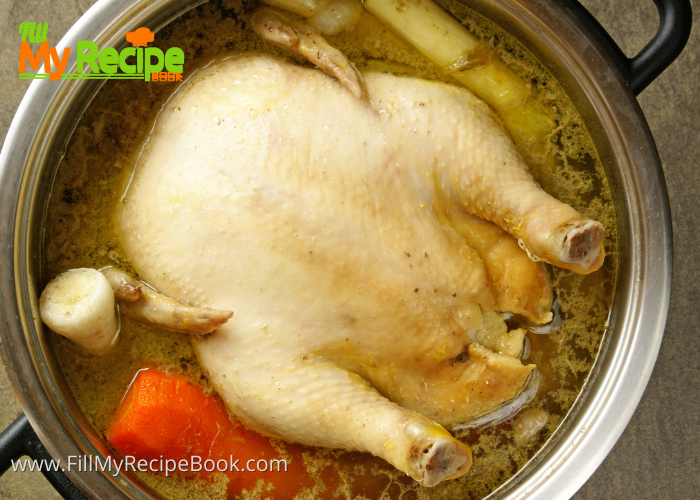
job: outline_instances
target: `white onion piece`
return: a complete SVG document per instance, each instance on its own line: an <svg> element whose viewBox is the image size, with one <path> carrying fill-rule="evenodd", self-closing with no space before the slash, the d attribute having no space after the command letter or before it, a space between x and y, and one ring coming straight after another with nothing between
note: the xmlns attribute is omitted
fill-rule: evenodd
<svg viewBox="0 0 700 500"><path fill-rule="evenodd" d="M555 298L552 304L552 313L553 317L551 321L543 325L529 327L529 330L537 334L550 334L558 330L562 326L563 322L562 312L559 303L558 298Z"/></svg>
<svg viewBox="0 0 700 500"><path fill-rule="evenodd" d="M539 433L549 421L549 414L544 410L537 408L533 408L523 412L515 419L514 426L514 440L519 444L524 444L536 437Z"/></svg>
<svg viewBox="0 0 700 500"><path fill-rule="evenodd" d="M531 345L528 337L526 336L525 335L523 342L523 346L521 351L520 358L521 360L525 360L529 358L531 351Z"/></svg>
<svg viewBox="0 0 700 500"><path fill-rule="evenodd" d="M538 390L540 382L540 375L538 370L534 369L530 374L521 392L507 403L505 403L493 411L464 423L453 426L453 430L471 429L480 427L487 428L498 424L510 418L519 412L521 408L532 400L535 396Z"/></svg>
<svg viewBox="0 0 700 500"><path fill-rule="evenodd" d="M329 4L333 0L262 0L265 4L302 15L302 16L307 17L317 13Z"/></svg>
<svg viewBox="0 0 700 500"><path fill-rule="evenodd" d="M51 330L71 340L93 354L101 355L109 351L116 341L119 331L118 316L115 309L114 293L108 279L96 269L81 268L64 272L49 282L40 297L40 314L43 321Z"/></svg>
<svg viewBox="0 0 700 500"><path fill-rule="evenodd" d="M363 12L363 8L360 0L335 0L322 10L307 19L307 23L314 27L324 35L334 35L342 31L353 29L360 19Z"/></svg>

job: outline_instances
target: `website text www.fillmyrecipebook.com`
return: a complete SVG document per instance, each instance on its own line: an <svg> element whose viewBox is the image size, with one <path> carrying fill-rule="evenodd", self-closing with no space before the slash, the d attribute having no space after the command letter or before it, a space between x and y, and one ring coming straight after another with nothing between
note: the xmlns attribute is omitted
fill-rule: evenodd
<svg viewBox="0 0 700 500"><path fill-rule="evenodd" d="M107 457L83 455L81 456L68 456L66 463L59 460L37 460L26 458L12 461L12 467L15 472L34 471L56 471L60 470L66 472L76 471L83 472L99 471L111 473L115 477L122 471L163 473L167 476L175 472L276 472L287 472L287 462L283 459L252 459L242 462L231 455L228 460L203 459L199 456L192 456L187 459L176 460L163 458L148 460L127 456L122 459L115 459Z"/></svg>

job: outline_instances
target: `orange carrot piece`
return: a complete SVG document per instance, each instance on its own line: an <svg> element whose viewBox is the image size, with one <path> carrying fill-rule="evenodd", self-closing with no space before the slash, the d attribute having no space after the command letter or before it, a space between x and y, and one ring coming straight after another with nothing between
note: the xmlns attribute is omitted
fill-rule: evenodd
<svg viewBox="0 0 700 500"><path fill-rule="evenodd" d="M261 478L274 485L273 498L290 499L304 487L312 487L314 482L305 470L301 456L304 448L298 445L278 443L276 449L268 438L231 421L222 403L216 396L207 394L199 387L180 377L149 369L138 372L118 409L107 433L108 440L122 457L131 456L137 460L174 460L178 465L182 459L190 464L199 457L203 466L228 464L224 473L229 477L229 496L239 495L243 489L253 490ZM279 470L261 472L262 464L264 460L268 468L272 459L287 459L287 472L282 463ZM215 473L201 469L200 478L208 478ZM229 465L237 461L238 472ZM188 478L196 474L191 472L188 464ZM284 450L283 455L277 450L281 445Z"/></svg>

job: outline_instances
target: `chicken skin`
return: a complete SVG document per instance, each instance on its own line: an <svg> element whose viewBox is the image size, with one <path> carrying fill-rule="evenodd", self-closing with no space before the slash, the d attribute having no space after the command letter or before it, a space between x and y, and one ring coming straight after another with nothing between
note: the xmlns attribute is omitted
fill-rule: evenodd
<svg viewBox="0 0 700 500"><path fill-rule="evenodd" d="M551 292L540 263L529 259L516 240L533 256L584 273L602 264L602 227L542 191L486 105L465 90L440 83L383 74L365 74L366 96L362 101L327 74L264 56L248 54L216 61L193 75L166 104L139 160L118 219L125 248L141 278L163 294L192 305L235 312L224 325L197 343L198 356L223 400L235 415L263 432L303 444L367 451L383 458L428 487L465 473L471 465L471 451L442 427L485 414L518 394L534 367L518 360L523 330L508 332L499 310L520 314L539 324L550 320Z"/></svg>

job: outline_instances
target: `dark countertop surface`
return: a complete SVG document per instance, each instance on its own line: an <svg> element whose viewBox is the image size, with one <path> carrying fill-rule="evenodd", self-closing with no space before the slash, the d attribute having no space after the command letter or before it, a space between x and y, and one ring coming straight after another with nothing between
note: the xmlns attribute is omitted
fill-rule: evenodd
<svg viewBox="0 0 700 500"><path fill-rule="evenodd" d="M700 168L699 164L700 152L700 35L700 1L692 0L694 11L694 26L688 45L678 60L638 97L657 144L667 180L673 221L674 243L673 283L668 321L658 360L645 393L630 423L609 456L575 496L576 500L601 499L671 499L676 500L700 498L700 322L687 319L684 312L698 307L700 292L700 233L695 227L700 224ZM49 41L55 44L93 1L89 0L62 2L47 0L0 0L0 33L4 34L6 42L0 50L0 140L4 140L9 125L29 82L17 78L17 63L19 51L18 25L25 21L49 21ZM628 55L634 54L652 38L658 23L658 16L652 0L583 0L584 4L601 22ZM15 472L11 470L0 478L0 499L60 499L39 472ZM21 411L4 371L0 369L0 430L12 422Z"/></svg>

